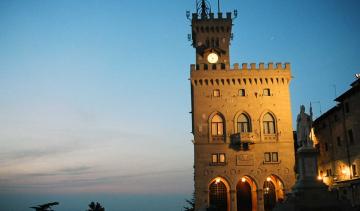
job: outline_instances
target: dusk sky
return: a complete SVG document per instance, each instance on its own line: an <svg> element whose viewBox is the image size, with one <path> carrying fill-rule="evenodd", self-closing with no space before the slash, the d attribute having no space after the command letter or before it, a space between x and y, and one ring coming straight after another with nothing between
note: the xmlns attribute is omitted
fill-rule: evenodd
<svg viewBox="0 0 360 211"><path fill-rule="evenodd" d="M191 131L189 67L195 60L195 52L186 36L191 32L190 21L185 18L186 10L194 11L194 0L153 1L137 0L63 0L59 1L31 0L0 0L0 203L8 210L18 210L50 200L57 200L61 203L55 210L85 210L90 200L99 200L109 210L116 210L121 202L124 210L171 210L181 210L185 198L190 197L193 190L193 148ZM234 38L230 47L231 63L290 62L292 70L291 95L293 122L299 110L300 105L314 102L314 114L319 117L321 104L322 113L335 105L333 99L350 87L356 73L360 73L360 2L356 0L223 0L221 4L223 12L237 10L239 14L233 25ZM216 1L212 0L213 10L217 13ZM137 196L142 202L136 201Z"/></svg>

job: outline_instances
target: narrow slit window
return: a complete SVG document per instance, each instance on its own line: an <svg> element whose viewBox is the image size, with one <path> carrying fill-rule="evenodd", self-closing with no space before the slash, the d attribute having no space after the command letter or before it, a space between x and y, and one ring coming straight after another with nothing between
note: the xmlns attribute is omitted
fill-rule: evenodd
<svg viewBox="0 0 360 211"><path fill-rule="evenodd" d="M213 96L216 97L220 97L220 90L219 89L215 89L214 91L213 89Z"/></svg>
<svg viewBox="0 0 360 211"><path fill-rule="evenodd" d="M270 96L270 89L267 88L263 90L263 96Z"/></svg>
<svg viewBox="0 0 360 211"><path fill-rule="evenodd" d="M239 96L243 96L241 97L245 96L246 92L245 94L245 89L239 89L239 94L238 92Z"/></svg>

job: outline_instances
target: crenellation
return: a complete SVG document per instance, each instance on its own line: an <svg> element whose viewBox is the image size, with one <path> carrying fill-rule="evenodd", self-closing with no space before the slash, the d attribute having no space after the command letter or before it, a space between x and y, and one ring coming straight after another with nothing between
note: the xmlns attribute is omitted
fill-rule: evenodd
<svg viewBox="0 0 360 211"><path fill-rule="evenodd" d="M242 63L242 69L240 70L247 70L247 63Z"/></svg>
<svg viewBox="0 0 360 211"><path fill-rule="evenodd" d="M225 70L230 70L231 68L230 69L230 64L225 64Z"/></svg>
<svg viewBox="0 0 360 211"><path fill-rule="evenodd" d="M266 65L264 63L260 63L256 64L257 63L242 63L241 66L237 63L234 63L232 67L228 64L221 63L213 64L191 64L190 67L191 71L211 71L215 70L228 71L290 71L290 63L275 63L275 64L271 62Z"/></svg>
<svg viewBox="0 0 360 211"><path fill-rule="evenodd" d="M259 70L264 70L264 63L259 63Z"/></svg>
<svg viewBox="0 0 360 211"><path fill-rule="evenodd" d="M227 12L226 14L226 18L229 19L233 18L232 17L232 13L231 12Z"/></svg>
<svg viewBox="0 0 360 211"><path fill-rule="evenodd" d="M200 15L196 13L192 13L192 19L195 20L209 20L220 19L218 20L225 19L232 19L232 14L231 12L227 12L225 17L224 17L222 12L217 13L217 16L215 16L215 13L209 13L208 18L207 16L203 17L200 16Z"/></svg>
<svg viewBox="0 0 360 211"><path fill-rule="evenodd" d="M198 14L196 13L192 13L192 18L193 20L197 20L198 18Z"/></svg>

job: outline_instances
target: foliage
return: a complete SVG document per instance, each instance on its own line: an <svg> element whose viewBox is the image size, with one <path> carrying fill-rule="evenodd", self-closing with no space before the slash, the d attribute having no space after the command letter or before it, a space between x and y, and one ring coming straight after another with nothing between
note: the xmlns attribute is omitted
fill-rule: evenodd
<svg viewBox="0 0 360 211"><path fill-rule="evenodd" d="M95 203L96 202L92 202L88 205L89 207L88 211L105 211L105 208L100 205L101 204L97 202Z"/></svg>
<svg viewBox="0 0 360 211"><path fill-rule="evenodd" d="M59 202L50 202L52 203L41 204L43 205L38 205L34 207L29 207L36 210L37 211L54 211L51 208L52 206L59 205Z"/></svg>
<svg viewBox="0 0 360 211"><path fill-rule="evenodd" d="M189 201L189 199L186 199L186 201L188 205L186 206L184 206L184 211L195 211L195 192L194 194L193 192L192 197Z"/></svg>

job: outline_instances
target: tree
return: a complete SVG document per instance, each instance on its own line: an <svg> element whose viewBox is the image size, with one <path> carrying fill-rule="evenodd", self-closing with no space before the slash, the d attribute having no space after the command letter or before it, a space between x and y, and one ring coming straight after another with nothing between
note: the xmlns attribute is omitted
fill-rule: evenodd
<svg viewBox="0 0 360 211"><path fill-rule="evenodd" d="M36 207L29 207L36 210L37 211L53 211L51 208L52 206L59 205L59 202L53 202L45 204L34 206Z"/></svg>
<svg viewBox="0 0 360 211"><path fill-rule="evenodd" d="M105 211L105 208L100 205L101 204L97 202L95 203L96 202L92 202L88 205L89 207L88 211Z"/></svg>
<svg viewBox="0 0 360 211"><path fill-rule="evenodd" d="M193 192L192 197L189 201L189 199L186 199L186 203L189 205L183 207L184 209L184 211L195 211L195 192Z"/></svg>

